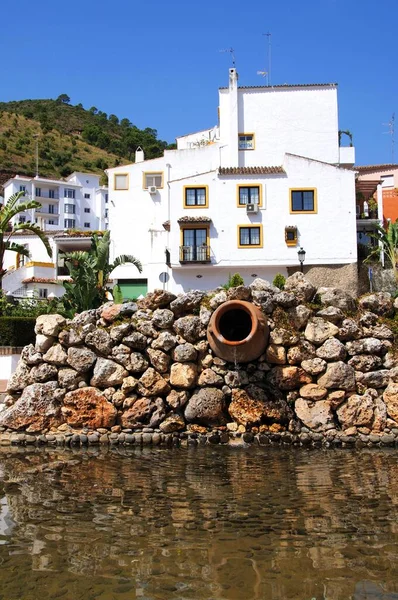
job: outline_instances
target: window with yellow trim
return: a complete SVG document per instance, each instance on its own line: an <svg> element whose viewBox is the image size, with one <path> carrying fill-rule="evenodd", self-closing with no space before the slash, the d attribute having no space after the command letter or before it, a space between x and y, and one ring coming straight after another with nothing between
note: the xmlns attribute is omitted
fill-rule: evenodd
<svg viewBox="0 0 398 600"><path fill-rule="evenodd" d="M238 206L244 206L251 203L254 204L261 204L261 200L260 187L259 185L250 185L246 186L238 185Z"/></svg>
<svg viewBox="0 0 398 600"><path fill-rule="evenodd" d="M239 150L253 150L254 148L254 134L252 133L242 133L238 134L238 146Z"/></svg>
<svg viewBox="0 0 398 600"><path fill-rule="evenodd" d="M128 190L129 185L128 174L115 174L114 177L114 189L117 190Z"/></svg>
<svg viewBox="0 0 398 600"><path fill-rule="evenodd" d="M144 188L147 189L150 187L154 186L157 188L162 188L163 186L163 172L145 172L144 175Z"/></svg>
<svg viewBox="0 0 398 600"><path fill-rule="evenodd" d="M208 205L207 189L206 185L201 187L184 187L184 204L185 208L200 207L207 207Z"/></svg>
<svg viewBox="0 0 398 600"><path fill-rule="evenodd" d="M290 190L290 202L291 212L316 212L316 191L313 187L309 189L294 189Z"/></svg>
<svg viewBox="0 0 398 600"><path fill-rule="evenodd" d="M261 226L238 226L238 238L240 247L262 247L262 237Z"/></svg>
<svg viewBox="0 0 398 600"><path fill-rule="evenodd" d="M288 247L289 246L296 246L297 244L297 227L293 226L287 226L289 227L285 227L285 241Z"/></svg>

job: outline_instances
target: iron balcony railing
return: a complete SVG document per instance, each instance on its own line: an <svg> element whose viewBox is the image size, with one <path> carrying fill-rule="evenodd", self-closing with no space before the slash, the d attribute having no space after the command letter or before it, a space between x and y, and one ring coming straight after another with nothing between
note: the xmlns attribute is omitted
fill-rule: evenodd
<svg viewBox="0 0 398 600"><path fill-rule="evenodd" d="M47 206L43 206L35 209L35 212L40 213L42 213L52 215L59 215L58 207L55 208L50 210L51 209Z"/></svg>
<svg viewBox="0 0 398 600"><path fill-rule="evenodd" d="M210 246L203 245L199 246L180 246L180 263L206 263L211 261L210 254Z"/></svg>
<svg viewBox="0 0 398 600"><path fill-rule="evenodd" d="M52 199L59 200L59 192L55 192L51 195L50 196L49 192L45 192L42 190L40 194L35 193L35 199L39 201L43 198L48 199Z"/></svg>

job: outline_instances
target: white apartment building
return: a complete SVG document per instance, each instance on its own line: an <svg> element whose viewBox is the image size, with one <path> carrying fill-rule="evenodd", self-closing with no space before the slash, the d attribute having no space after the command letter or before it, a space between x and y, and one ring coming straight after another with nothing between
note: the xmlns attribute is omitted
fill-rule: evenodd
<svg viewBox="0 0 398 600"><path fill-rule="evenodd" d="M6 202L11 195L22 190L25 194L23 201L27 198L37 200L42 207L16 214L15 222L35 222L45 231L50 243L53 253L52 259L49 258L44 246L38 238L28 232L23 232L12 238L29 249L30 258L7 251L4 263L7 272L3 279L3 290L16 297L30 297L37 296L43 298L63 295L62 280L66 275L61 255L62 251L70 251L88 249L91 244L91 236L83 237L81 233L108 229L108 188L99 184L100 179L98 175L74 172L64 180L55 180L39 177L29 177L17 175L4 184L4 201Z"/></svg>
<svg viewBox="0 0 398 600"><path fill-rule="evenodd" d="M177 150L165 151L163 157L145 161L141 149L137 150L135 163L108 169L110 209L109 213L113 255L133 254L143 262L144 270L138 277L134 266L123 265L112 273L128 297L164 286L175 293L195 289L212 289L226 282L230 273L240 272L247 285L258 276L272 281L277 272L287 276L299 268L297 251L301 246L306 251L304 272L317 283L342 286L354 291L356 286L356 228L354 147L339 148L338 138L337 84L318 84L239 87L236 68L229 71L229 87L219 89L219 124L213 128L177 138Z"/></svg>

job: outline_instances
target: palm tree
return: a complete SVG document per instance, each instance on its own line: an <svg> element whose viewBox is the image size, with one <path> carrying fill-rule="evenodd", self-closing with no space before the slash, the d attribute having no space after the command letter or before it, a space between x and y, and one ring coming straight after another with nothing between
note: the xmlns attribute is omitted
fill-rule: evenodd
<svg viewBox="0 0 398 600"><path fill-rule="evenodd" d="M382 251L390 264L394 274L395 279L398 285L398 219L393 223L389 223L387 229L380 225L377 225L374 233L369 235L378 242L378 245L373 248L364 262L369 262L373 259L380 259L380 251Z"/></svg>
<svg viewBox="0 0 398 600"><path fill-rule="evenodd" d="M116 267L128 263L133 264L141 273L142 269L141 262L132 255L122 255L118 257L111 263L109 262L110 244L110 231L106 231L101 235L94 233L92 237L91 247L90 251L77 251L64 254L65 263L69 271L72 282L63 282L66 292L64 299L68 307L79 312L100 306L107 300L107 292L112 291L107 285L110 274Z"/></svg>
<svg viewBox="0 0 398 600"><path fill-rule="evenodd" d="M2 286L2 279L7 271L4 267L4 257L6 251L10 251L15 252L23 256L30 257L30 253L24 246L11 240L12 236L16 233L22 231L29 231L37 235L44 245L50 258L52 257L52 250L45 234L36 223L28 222L13 224L12 219L19 213L32 209L40 208L41 204L34 200L28 199L22 202L21 199L25 196L25 192L21 191L12 195L5 204L0 205L0 289Z"/></svg>

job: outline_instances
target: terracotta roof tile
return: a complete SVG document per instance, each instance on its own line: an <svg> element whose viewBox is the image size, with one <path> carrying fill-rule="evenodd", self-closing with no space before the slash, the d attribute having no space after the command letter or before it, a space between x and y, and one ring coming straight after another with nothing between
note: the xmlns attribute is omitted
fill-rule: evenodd
<svg viewBox="0 0 398 600"><path fill-rule="evenodd" d="M286 172L282 166L256 166L254 167L219 167L219 175L250 174L283 174Z"/></svg>
<svg viewBox="0 0 398 600"><path fill-rule="evenodd" d="M177 222L180 223L207 223L211 222L211 218L206 216L184 216L180 218L179 218Z"/></svg>
<svg viewBox="0 0 398 600"><path fill-rule="evenodd" d="M389 164L387 163L385 164L369 165L357 166L353 166L352 169L356 171L362 172L367 171L375 171L389 169L398 169L398 164L392 164L394 163Z"/></svg>

